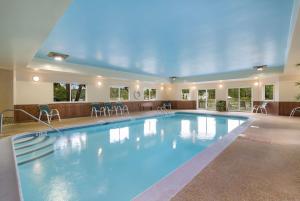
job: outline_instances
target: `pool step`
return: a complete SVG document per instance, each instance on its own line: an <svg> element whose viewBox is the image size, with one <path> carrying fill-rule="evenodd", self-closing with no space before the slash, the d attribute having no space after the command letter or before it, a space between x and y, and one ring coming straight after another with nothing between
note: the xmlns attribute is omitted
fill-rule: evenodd
<svg viewBox="0 0 300 201"><path fill-rule="evenodd" d="M35 145L25 147L21 149L16 149L15 152L17 157L25 154L33 152L39 150L43 149L43 147L51 146L55 143L56 139L57 138L47 138L47 139L39 143L33 144Z"/></svg>
<svg viewBox="0 0 300 201"><path fill-rule="evenodd" d="M33 146L40 143L45 141L45 140L49 139L49 136L41 136L39 137L38 137L33 140L29 141L19 144L15 145L17 144L14 144L14 149L17 150L22 149Z"/></svg>
<svg viewBox="0 0 300 201"><path fill-rule="evenodd" d="M53 146L47 146L49 147L44 147L43 149L29 153L28 154L17 157L17 163L18 165L22 165L44 157L53 153L54 151Z"/></svg>
<svg viewBox="0 0 300 201"><path fill-rule="evenodd" d="M26 137L15 140L14 141L14 145L17 145L31 141L37 138L37 136L29 136L31 137Z"/></svg>
<svg viewBox="0 0 300 201"><path fill-rule="evenodd" d="M26 139L22 139L14 141L14 145L15 153L17 160L17 164L20 165L39 159L53 153L54 151L54 144L57 138L58 137L51 137L44 135L40 136L28 137Z"/></svg>

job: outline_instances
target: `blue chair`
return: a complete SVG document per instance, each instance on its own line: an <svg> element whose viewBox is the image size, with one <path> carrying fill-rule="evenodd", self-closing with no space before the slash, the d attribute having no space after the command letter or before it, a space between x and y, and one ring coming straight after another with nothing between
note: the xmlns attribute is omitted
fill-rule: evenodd
<svg viewBox="0 0 300 201"><path fill-rule="evenodd" d="M39 120L41 120L42 115L45 114L47 118L48 123L50 124L50 120L51 121L53 117L57 116L60 122L61 120L60 115L58 110L56 109L50 109L48 105L39 105L39 111L40 109L39 116Z"/></svg>
<svg viewBox="0 0 300 201"><path fill-rule="evenodd" d="M105 104L104 102L104 107L107 112L108 112L108 113L110 117L112 113L113 115L113 112L117 113L115 114L118 115L118 112L116 107L111 104L113 103L107 102Z"/></svg>
<svg viewBox="0 0 300 201"><path fill-rule="evenodd" d="M127 114L129 114L129 110L127 105L126 105L122 102L117 102L116 105L115 104L117 111L119 109L122 116L123 114L123 113L127 112Z"/></svg>
<svg viewBox="0 0 300 201"><path fill-rule="evenodd" d="M95 113L96 118L99 112L99 116L101 116L102 112L105 117L106 115L105 107L102 105L98 103L92 103L91 106L91 116L92 118Z"/></svg>

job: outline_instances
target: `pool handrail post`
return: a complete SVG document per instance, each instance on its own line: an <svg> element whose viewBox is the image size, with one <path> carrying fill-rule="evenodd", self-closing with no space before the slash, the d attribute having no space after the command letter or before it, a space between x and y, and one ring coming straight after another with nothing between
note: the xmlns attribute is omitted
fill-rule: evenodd
<svg viewBox="0 0 300 201"><path fill-rule="evenodd" d="M0 114L0 134L1 134L3 130L3 126L4 114L6 112L13 112L18 111L23 113L35 120L42 124L46 125L46 126L55 131L61 134L63 133L59 130L60 129L55 128L51 125L43 121L42 121L36 117L22 109L7 109L3 111Z"/></svg>

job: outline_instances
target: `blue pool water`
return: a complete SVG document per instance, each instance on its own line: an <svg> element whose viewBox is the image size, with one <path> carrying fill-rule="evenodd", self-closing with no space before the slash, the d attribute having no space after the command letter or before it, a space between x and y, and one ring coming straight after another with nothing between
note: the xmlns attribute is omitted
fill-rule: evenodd
<svg viewBox="0 0 300 201"><path fill-rule="evenodd" d="M123 201L128 201L155 183L175 169L209 146L247 120L245 118L177 113L179 114L134 120L66 130L63 135L49 134L47 138L43 136L20 141L14 145L17 157L18 167L22 192L25 201ZM28 160L40 155L36 160Z"/></svg>

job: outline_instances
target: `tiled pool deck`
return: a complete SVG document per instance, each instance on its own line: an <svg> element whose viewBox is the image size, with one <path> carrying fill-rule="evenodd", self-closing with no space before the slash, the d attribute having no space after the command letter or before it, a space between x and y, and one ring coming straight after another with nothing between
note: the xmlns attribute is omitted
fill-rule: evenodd
<svg viewBox="0 0 300 201"><path fill-rule="evenodd" d="M289 201L300 200L300 118L295 118L291 119L287 117L269 116L238 113L224 113L231 115L233 114L253 116L254 120L248 128L228 147L187 185L172 199L183 201L181 200L227 201L256 200L260 201L272 200ZM93 118L87 117L61 120L61 122L53 121L53 125L57 128L67 127L82 124L91 124L100 121L113 121L118 119L128 117L117 117L98 118ZM48 128L35 122L12 125L6 125L4 129L4 136L8 136L26 132L46 129ZM140 113L133 113L129 116L134 117L156 114L158 112L144 112ZM0 175L1 180L6 178L4 175ZM0 155L5 156L6 152ZM6 165L2 163L2 168ZM0 199L2 195L0 191Z"/></svg>

